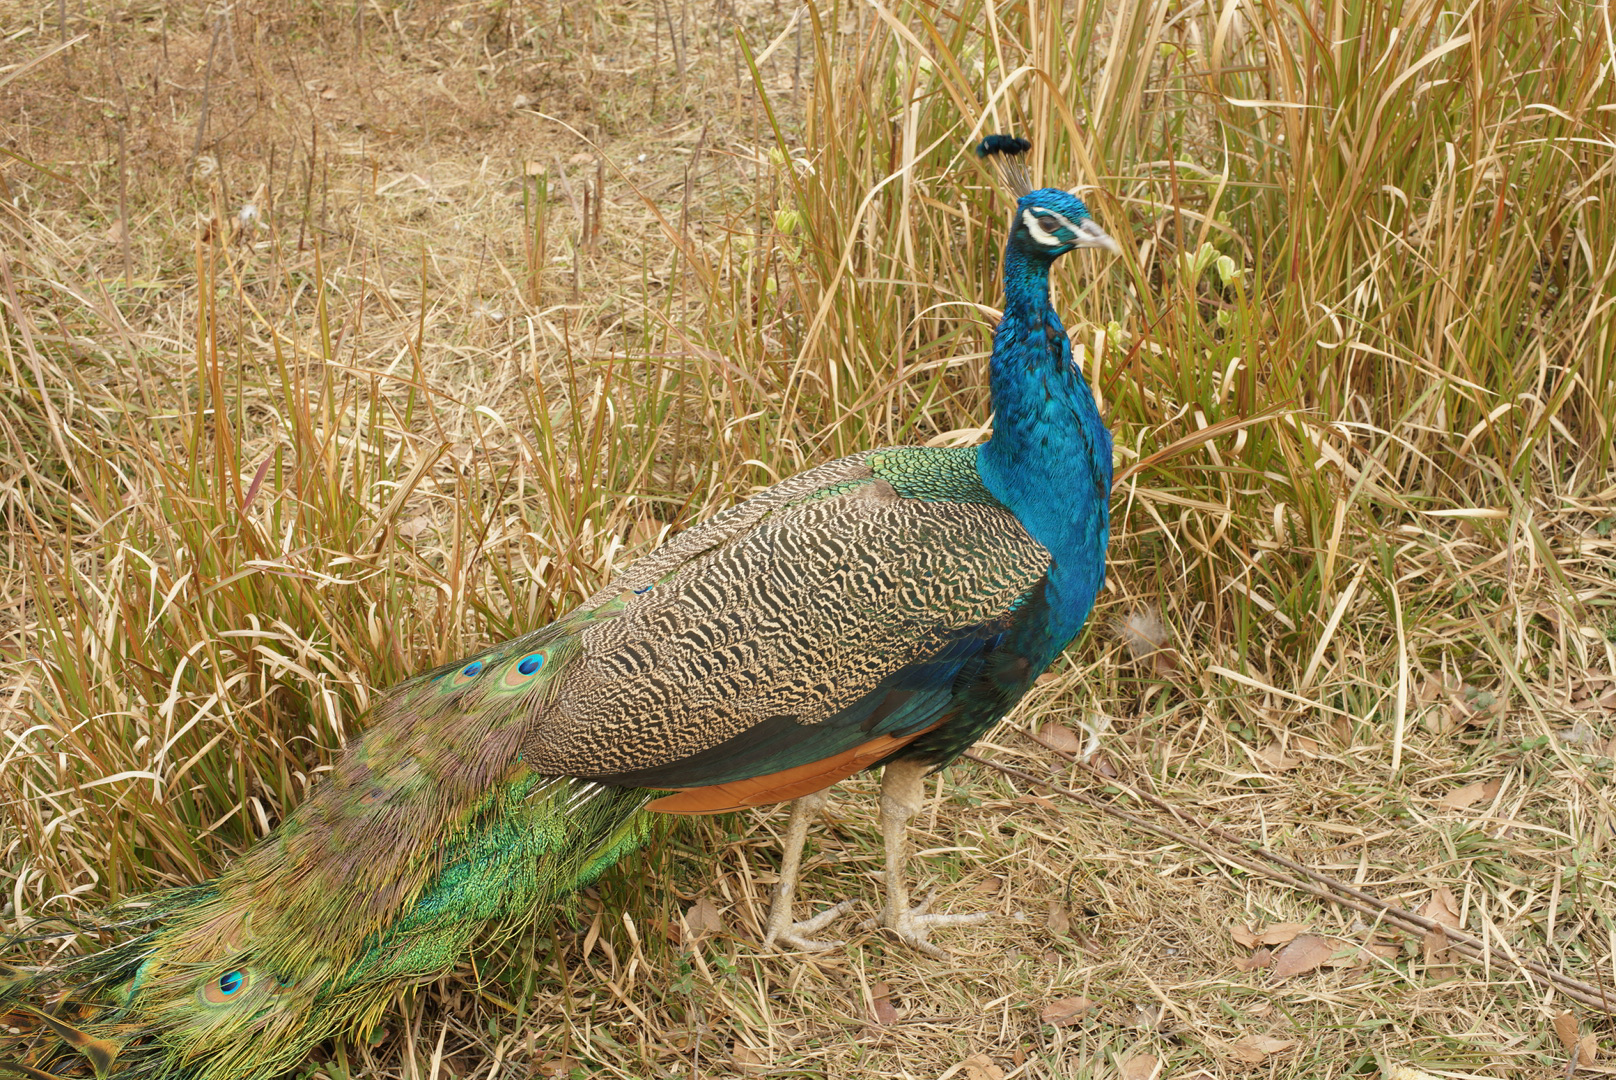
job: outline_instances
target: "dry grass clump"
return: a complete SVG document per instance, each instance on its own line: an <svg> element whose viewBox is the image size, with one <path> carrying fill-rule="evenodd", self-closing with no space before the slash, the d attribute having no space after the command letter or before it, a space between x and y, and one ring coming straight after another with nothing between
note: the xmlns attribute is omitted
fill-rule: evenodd
<svg viewBox="0 0 1616 1080"><path fill-rule="evenodd" d="M374 692L414 670L551 618L671 529L815 462L878 443L980 439L1004 203L965 150L987 130L1031 132L1040 182L1077 185L1130 255L1062 265L1057 300L1116 432L1121 461L1111 579L1090 632L983 753L1080 787L1049 739L1238 833L1414 909L1436 903L1498 948L1610 985L1616 687L1616 225L1608 31L1594 6L1106 2L1069 5L449 4L323 8L266 1L234 8L45 6L9 24L0 58L0 309L5 697L3 912L8 931L155 886L197 880L271 828L355 731ZM1389 1075L1401 1064L1449 1075L1538 1076L1566 1067L1556 1001L1501 961L1478 969L969 764L948 771L917 828L939 905L997 912L939 964L862 933L826 957L782 958L756 949L780 824L767 814L690 826L582 901L578 915L477 958L456 979L406 1000L377 1048L331 1047L325 1075L1136 1077ZM879 850L868 778L845 784L812 842L807 894L871 898ZM1280 980L1230 934L1289 921L1364 953Z"/></svg>

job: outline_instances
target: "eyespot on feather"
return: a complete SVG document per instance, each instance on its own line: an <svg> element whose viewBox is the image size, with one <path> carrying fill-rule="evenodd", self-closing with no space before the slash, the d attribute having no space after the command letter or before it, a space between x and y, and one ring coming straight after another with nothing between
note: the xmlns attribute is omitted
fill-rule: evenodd
<svg viewBox="0 0 1616 1080"><path fill-rule="evenodd" d="M445 689L450 691L458 689L468 684L482 674L484 667L483 660L473 660L462 667L444 682Z"/></svg>
<svg viewBox="0 0 1616 1080"><path fill-rule="evenodd" d="M506 669L501 681L501 688L509 690L521 689L532 684L541 673L548 658L543 651L526 654Z"/></svg>
<svg viewBox="0 0 1616 1080"><path fill-rule="evenodd" d="M240 999L250 985L248 974L244 969L233 969L224 973L217 979L204 984L202 988L202 997L209 1005L224 1005Z"/></svg>

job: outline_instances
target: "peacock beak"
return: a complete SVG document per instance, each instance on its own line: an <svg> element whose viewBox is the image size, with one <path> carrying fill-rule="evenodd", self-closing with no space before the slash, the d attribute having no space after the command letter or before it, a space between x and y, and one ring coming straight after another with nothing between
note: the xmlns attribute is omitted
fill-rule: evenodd
<svg viewBox="0 0 1616 1080"><path fill-rule="evenodd" d="M1091 219L1085 219L1078 227L1078 237L1075 246L1081 248L1100 248L1120 257L1124 253L1120 244Z"/></svg>

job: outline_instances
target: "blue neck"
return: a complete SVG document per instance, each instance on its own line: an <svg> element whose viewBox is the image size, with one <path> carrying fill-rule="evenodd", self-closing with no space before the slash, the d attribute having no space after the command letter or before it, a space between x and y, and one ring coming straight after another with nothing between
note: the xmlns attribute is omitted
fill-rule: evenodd
<svg viewBox="0 0 1616 1080"><path fill-rule="evenodd" d="M1112 471L1112 439L1095 405L1093 395L1073 357L1070 342L1049 300L1049 259L1025 256L1012 245L1006 252L1004 315L995 333L991 364L991 392L995 417L993 438L978 449L978 470L987 489L1014 513L1031 536L1051 552L1052 561L1046 594L1051 608L1053 644L1057 653L1080 629L1103 582Z"/></svg>

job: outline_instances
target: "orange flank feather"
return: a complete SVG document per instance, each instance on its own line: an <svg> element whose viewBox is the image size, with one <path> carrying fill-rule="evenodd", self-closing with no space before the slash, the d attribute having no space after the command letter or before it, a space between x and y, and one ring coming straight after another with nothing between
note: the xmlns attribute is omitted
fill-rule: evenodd
<svg viewBox="0 0 1616 1080"><path fill-rule="evenodd" d="M648 803L645 809L656 812L695 815L720 813L791 800L822 790L865 769L942 724L945 720L919 731L901 736L884 735L826 759L761 776L709 786L684 789Z"/></svg>

